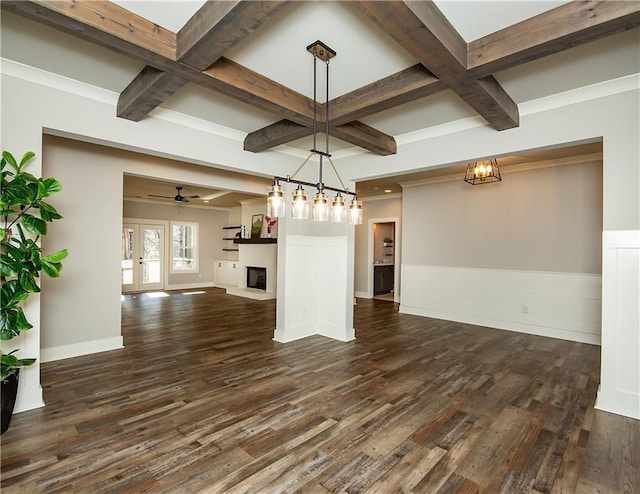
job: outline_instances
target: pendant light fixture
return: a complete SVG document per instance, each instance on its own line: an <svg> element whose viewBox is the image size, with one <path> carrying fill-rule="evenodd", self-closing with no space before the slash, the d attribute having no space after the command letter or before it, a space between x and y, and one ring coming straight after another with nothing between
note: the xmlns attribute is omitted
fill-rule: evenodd
<svg viewBox="0 0 640 494"><path fill-rule="evenodd" d="M318 40L305 49L314 56L313 113L313 147L308 156L292 176L282 177L274 176L274 184L268 188L267 215L271 217L283 217L285 213L285 203L283 189L279 181L298 184L291 201L291 216L295 219L307 219L309 215L309 206L306 193L303 186L315 187L317 191L314 196L312 208L312 220L321 222L330 221L342 223L348 220L350 224L362 224L362 201L358 200L355 192L350 192L344 185L332 161L329 151L329 62L337 53L322 42ZM324 61L326 66L326 94L324 107L326 130L325 151L317 150L317 59ZM319 179L315 184L298 180L294 178L314 154L318 156L319 166ZM323 182L323 166L325 158L329 162L342 188L327 187ZM325 191L332 191L337 193L329 206L329 200ZM344 195L354 196L347 211Z"/></svg>
<svg viewBox="0 0 640 494"><path fill-rule="evenodd" d="M498 164L496 159L489 160L485 160L469 163L466 171L464 181L473 185L495 182L501 181L502 180Z"/></svg>

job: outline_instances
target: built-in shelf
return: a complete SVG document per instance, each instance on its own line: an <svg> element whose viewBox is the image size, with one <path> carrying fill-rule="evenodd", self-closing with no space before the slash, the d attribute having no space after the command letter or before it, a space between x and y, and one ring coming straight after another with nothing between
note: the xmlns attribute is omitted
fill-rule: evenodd
<svg viewBox="0 0 640 494"><path fill-rule="evenodd" d="M277 243L277 238L251 238L247 239L234 239L234 244L273 244Z"/></svg>
<svg viewBox="0 0 640 494"><path fill-rule="evenodd" d="M231 225L233 226L226 226L221 228L224 230L238 230L242 228L241 224L237 226L235 225ZM240 249L233 247L235 248L223 248L222 251L229 252L238 252L239 250ZM229 241L235 241L237 237L223 237L222 240ZM228 232L227 235L229 234Z"/></svg>

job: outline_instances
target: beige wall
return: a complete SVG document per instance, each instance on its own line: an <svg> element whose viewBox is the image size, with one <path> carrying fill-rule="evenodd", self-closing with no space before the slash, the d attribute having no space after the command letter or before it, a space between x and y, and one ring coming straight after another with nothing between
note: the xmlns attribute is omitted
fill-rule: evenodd
<svg viewBox="0 0 640 494"><path fill-rule="evenodd" d="M503 182L472 186L465 183L463 179L404 188L403 196L404 226L403 245L403 263L418 265L483 268L595 274L601 274L602 198L602 161L586 162L503 174Z"/></svg>

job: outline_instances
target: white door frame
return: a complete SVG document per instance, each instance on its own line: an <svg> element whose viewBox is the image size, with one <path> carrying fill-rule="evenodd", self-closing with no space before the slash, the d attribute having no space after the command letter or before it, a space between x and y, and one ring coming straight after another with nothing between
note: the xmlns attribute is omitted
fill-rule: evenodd
<svg viewBox="0 0 640 494"><path fill-rule="evenodd" d="M164 259L162 271L162 287L157 289L165 290L168 284L169 268L170 241L169 222L164 220L133 218L123 218L121 230L126 225L133 225L139 228L142 226L162 226L164 234L162 240L162 254ZM121 293L133 293L134 291L125 292L123 289L121 284ZM133 262L138 262L135 258Z"/></svg>
<svg viewBox="0 0 640 494"><path fill-rule="evenodd" d="M394 302L400 303L400 273L401 231L400 217L385 217L383 218L375 218L369 219L368 226L368 250L367 261L368 265L367 272L367 293L369 298L373 298L374 286L373 288L374 254L374 223L394 223Z"/></svg>

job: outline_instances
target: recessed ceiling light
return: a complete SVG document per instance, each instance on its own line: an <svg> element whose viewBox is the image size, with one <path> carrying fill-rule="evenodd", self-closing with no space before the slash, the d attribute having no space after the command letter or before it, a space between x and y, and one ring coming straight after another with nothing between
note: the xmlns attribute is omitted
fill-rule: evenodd
<svg viewBox="0 0 640 494"><path fill-rule="evenodd" d="M209 203L211 201L207 200L202 201L205 203Z"/></svg>
<svg viewBox="0 0 640 494"><path fill-rule="evenodd" d="M385 189L384 192L386 193L390 193L393 191L390 189Z"/></svg>

